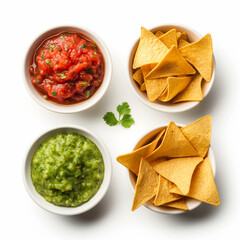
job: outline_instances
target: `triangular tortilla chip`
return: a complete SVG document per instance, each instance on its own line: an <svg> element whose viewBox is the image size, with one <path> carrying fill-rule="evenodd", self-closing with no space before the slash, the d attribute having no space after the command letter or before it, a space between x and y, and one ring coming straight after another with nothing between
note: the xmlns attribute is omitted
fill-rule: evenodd
<svg viewBox="0 0 240 240"><path fill-rule="evenodd" d="M158 185L158 175L147 161L143 158L141 161L137 181L135 188L135 192L132 207L132 211L136 210L139 207L155 196L157 191Z"/></svg>
<svg viewBox="0 0 240 240"><path fill-rule="evenodd" d="M176 125L174 122L170 122L168 126L162 142L159 147L150 154L147 158L148 161L151 161L160 157L179 157L196 156L197 152L193 147L188 141L181 131Z"/></svg>
<svg viewBox="0 0 240 240"><path fill-rule="evenodd" d="M141 92L146 91L146 87L145 82L141 85L140 90L143 91Z"/></svg>
<svg viewBox="0 0 240 240"><path fill-rule="evenodd" d="M179 50L183 57L185 57L187 61L191 63L198 71L205 80L209 82L211 80L213 68L213 54L212 39L210 34L207 34L202 38L198 41L190 44L184 47L179 49Z"/></svg>
<svg viewBox="0 0 240 240"><path fill-rule="evenodd" d="M220 204L220 201L217 189L215 184L213 175L212 170L211 163L208 157L202 161L196 168L192 177L191 187L190 188L189 192L186 196L196 199L203 202L217 206L221 205ZM179 194L181 194L181 193L174 185L170 191L175 192Z"/></svg>
<svg viewBox="0 0 240 240"><path fill-rule="evenodd" d="M141 35L139 43L138 48L135 55L133 65L133 69L135 69L144 65L158 63L168 51L168 49L154 34L143 27L141 27Z"/></svg>
<svg viewBox="0 0 240 240"><path fill-rule="evenodd" d="M187 212L188 208L188 207L185 200L184 199L184 198L177 200L173 202L170 202L163 205L165 206L175 208L182 210L186 210Z"/></svg>
<svg viewBox="0 0 240 240"><path fill-rule="evenodd" d="M154 202L153 202L155 206L159 206L170 202L175 201L181 198L182 198L182 196L175 194L169 192L169 181L160 175L159 174L158 190L155 197Z"/></svg>
<svg viewBox="0 0 240 240"><path fill-rule="evenodd" d="M186 88L181 92L173 99L173 103L175 103L185 101L202 101L203 99L203 95L201 85L202 81L202 77L199 73L198 75L196 75Z"/></svg>
<svg viewBox="0 0 240 240"><path fill-rule="evenodd" d="M144 79L143 74L141 68L139 69L133 74L133 78L140 86L144 83Z"/></svg>
<svg viewBox="0 0 240 240"><path fill-rule="evenodd" d="M172 46L168 53L164 56L157 66L149 73L147 74L146 78L149 79L164 77L174 76L178 75L182 75L195 74L196 70L189 64L179 52L176 46Z"/></svg>
<svg viewBox="0 0 240 240"><path fill-rule="evenodd" d="M177 39L178 41L183 40L188 41L187 34L184 32L177 32Z"/></svg>
<svg viewBox="0 0 240 240"><path fill-rule="evenodd" d="M174 44L177 48L178 47L177 38L177 34L176 29L173 29L169 31L163 35L158 38L170 49Z"/></svg>
<svg viewBox="0 0 240 240"><path fill-rule="evenodd" d="M184 47L190 44L189 42L183 39L180 39L178 45L179 49L180 48Z"/></svg>
<svg viewBox="0 0 240 240"><path fill-rule="evenodd" d="M179 93L184 89L185 89L187 85L188 85L192 78L191 76L189 77L168 77L167 80L167 86L163 93L158 97L158 100L165 102L169 101L172 99Z"/></svg>
<svg viewBox="0 0 240 240"><path fill-rule="evenodd" d="M163 32L159 30L159 32L158 30L155 34L156 37L159 37L165 34Z"/></svg>
<svg viewBox="0 0 240 240"><path fill-rule="evenodd" d="M139 166L140 164L141 158L146 157L150 154L152 153L152 152L155 148L156 147L159 140L164 133L165 131L165 129L161 131L155 140L144 146L130 153L125 154L117 157L117 161L126 167L131 171L137 175L139 170Z"/></svg>
<svg viewBox="0 0 240 240"><path fill-rule="evenodd" d="M205 157L208 151L210 145L211 135L212 122L212 118L210 115L206 115L208 116L203 117L192 123L182 128L181 129L182 132L187 139L197 151L199 156L203 158Z"/></svg>
<svg viewBox="0 0 240 240"><path fill-rule="evenodd" d="M185 196L189 191L191 183L192 176L194 171L196 167L203 159L199 157L189 157L187 158L177 158L166 161L161 163L154 167L154 170L162 176L168 180L174 183Z"/></svg>
<svg viewBox="0 0 240 240"><path fill-rule="evenodd" d="M167 78L160 78L156 79L146 79L145 82L147 94L149 101L152 102L154 101L160 96L167 86Z"/></svg>

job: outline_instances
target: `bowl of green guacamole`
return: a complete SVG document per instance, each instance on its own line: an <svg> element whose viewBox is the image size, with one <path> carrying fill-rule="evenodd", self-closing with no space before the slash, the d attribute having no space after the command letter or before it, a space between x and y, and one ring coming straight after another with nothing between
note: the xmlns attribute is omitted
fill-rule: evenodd
<svg viewBox="0 0 240 240"><path fill-rule="evenodd" d="M91 209L99 203L105 195L110 184L112 167L111 158L107 149L101 140L88 130L84 128L76 126L60 126L60 127L48 130L39 136L30 147L24 160L23 175L24 184L28 193L37 204L44 209L56 214L65 215L75 215L83 213Z"/></svg>

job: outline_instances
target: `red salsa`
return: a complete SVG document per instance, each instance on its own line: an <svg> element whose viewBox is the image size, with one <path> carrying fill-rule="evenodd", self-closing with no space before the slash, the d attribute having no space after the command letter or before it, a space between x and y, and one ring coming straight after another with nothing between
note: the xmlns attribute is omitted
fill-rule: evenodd
<svg viewBox="0 0 240 240"><path fill-rule="evenodd" d="M42 43L35 52L30 68L31 80L33 84L46 99L63 104L70 104L83 101L91 97L96 91L102 83L104 75L104 61L101 53L96 44L92 41L77 33L71 33L63 32L65 33L60 33L49 38Z"/></svg>

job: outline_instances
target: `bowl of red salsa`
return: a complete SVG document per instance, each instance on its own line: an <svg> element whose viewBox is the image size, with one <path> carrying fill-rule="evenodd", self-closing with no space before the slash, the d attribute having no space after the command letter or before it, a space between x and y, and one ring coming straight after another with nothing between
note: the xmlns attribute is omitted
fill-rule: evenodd
<svg viewBox="0 0 240 240"><path fill-rule="evenodd" d="M109 52L104 42L94 33L84 27L68 26L63 26L50 29L41 34L33 41L26 55L24 68L25 76L25 84L29 93L36 102L47 109L55 112L64 113L70 113L79 112L89 108L98 102L102 98L108 87L110 82L112 71L112 64Z"/></svg>

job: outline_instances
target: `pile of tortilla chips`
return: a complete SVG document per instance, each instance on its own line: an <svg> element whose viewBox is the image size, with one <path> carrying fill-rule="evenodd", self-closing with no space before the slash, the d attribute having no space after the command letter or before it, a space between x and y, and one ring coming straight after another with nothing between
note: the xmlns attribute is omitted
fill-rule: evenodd
<svg viewBox="0 0 240 240"><path fill-rule="evenodd" d="M146 91L150 102L158 101L175 103L189 101L203 101L203 89L204 81L209 82L211 81L213 69L213 52L211 35L209 33L196 42L192 43L188 42L187 34L183 32L177 32L175 28L165 33L158 31L154 34L143 27L141 29L141 35L138 47L134 57L133 66L134 71L133 78L139 85L141 91Z"/></svg>
<svg viewBox="0 0 240 240"><path fill-rule="evenodd" d="M137 176L137 180L135 188L135 193L132 206L133 211L145 203L150 200L156 206L162 206L185 210L189 210L185 199L191 198L217 206L221 204L214 180L210 159L207 156L210 144L211 134L211 128L212 120L210 114L184 127L180 128L172 121L166 128L160 128L158 132L151 141L129 153L117 157L117 161L126 167Z"/></svg>

